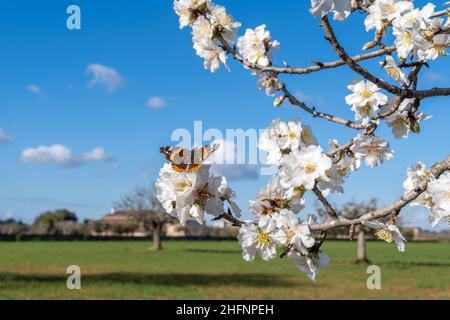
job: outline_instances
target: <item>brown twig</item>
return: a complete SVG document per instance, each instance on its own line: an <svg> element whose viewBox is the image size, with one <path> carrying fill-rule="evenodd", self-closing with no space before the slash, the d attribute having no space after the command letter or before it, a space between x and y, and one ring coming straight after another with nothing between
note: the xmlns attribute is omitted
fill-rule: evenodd
<svg viewBox="0 0 450 320"><path fill-rule="evenodd" d="M335 210L329 202L323 195L319 188L316 186L314 186L312 190L312 191L316 196L321 203L322 203L328 214L333 220L338 221L339 219L337 214Z"/></svg>
<svg viewBox="0 0 450 320"><path fill-rule="evenodd" d="M303 102L302 102L293 95L291 93L283 82L279 81L279 85L280 89L286 96L292 104L298 106L315 117L319 117L327 120L333 122L346 126L350 128L359 130L364 128L364 126L357 124L350 120L348 120L328 114L320 112L315 109L308 106ZM255 65L250 63L244 58L220 35L217 36L223 47L226 51L245 66L253 69Z"/></svg>

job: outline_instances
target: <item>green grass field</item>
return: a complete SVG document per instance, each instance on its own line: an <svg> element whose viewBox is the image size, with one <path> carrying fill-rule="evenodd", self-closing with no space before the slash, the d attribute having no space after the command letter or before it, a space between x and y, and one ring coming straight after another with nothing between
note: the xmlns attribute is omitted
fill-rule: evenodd
<svg viewBox="0 0 450 320"><path fill-rule="evenodd" d="M149 250L149 243L143 242L30 242L0 243L0 299L330 299L450 299L450 258L449 243L409 243L405 254L397 252L395 246L379 242L368 242L369 258L382 269L382 290L368 290L366 286L366 266L354 265L356 242L326 242L324 249L332 259L330 267L322 270L316 282L312 282L302 273L296 270L288 259L283 259L270 262L256 261L250 264L242 260L239 245L235 242L166 241L164 251L154 252ZM66 289L66 268L70 265L79 265L82 272L82 289L73 291Z"/></svg>

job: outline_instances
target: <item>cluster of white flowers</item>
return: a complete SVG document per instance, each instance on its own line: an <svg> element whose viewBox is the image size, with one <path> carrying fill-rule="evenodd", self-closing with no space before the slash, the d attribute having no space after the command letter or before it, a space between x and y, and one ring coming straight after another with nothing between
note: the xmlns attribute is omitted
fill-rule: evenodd
<svg viewBox="0 0 450 320"><path fill-rule="evenodd" d="M259 141L258 147L262 150L267 152L267 163L269 164L280 165L282 157L288 154L293 150L312 145L317 145L317 141L308 125L301 124L299 120L294 120L287 122L287 123L279 119L272 120L271 126L263 132Z"/></svg>
<svg viewBox="0 0 450 320"><path fill-rule="evenodd" d="M237 47L241 55L247 60L251 63L254 63L262 66L266 66L270 65L273 59L273 51L279 48L280 43L277 41L272 41L271 37L270 32L265 29L266 27L265 25L261 25L254 29L247 29L244 35L238 39L237 43Z"/></svg>
<svg viewBox="0 0 450 320"><path fill-rule="evenodd" d="M366 31L376 29L376 41L367 43L363 49L369 49L379 43L379 39L386 35L386 31L388 27L392 27L392 32L395 38L395 44L398 57L402 63L409 57L413 58L415 57L420 61L434 60L440 56L447 56L447 50L450 46L450 18L445 19L434 16L435 10L435 4L429 3L421 9L414 7L413 1L407 0L365 0L361 3L368 7L368 14L365 19L365 23ZM349 16L352 11L358 6L355 0L311 0L311 13L316 17L321 19L330 12L334 14L334 20L343 20ZM388 55L385 61L381 63L389 75L398 82L406 86L410 86L410 81L395 61L392 56Z"/></svg>
<svg viewBox="0 0 450 320"><path fill-rule="evenodd" d="M391 55L387 55L386 58L385 62L380 62L380 64L392 78L398 82L403 85L408 86L411 84L410 80L401 69L397 64L394 59Z"/></svg>
<svg viewBox="0 0 450 320"><path fill-rule="evenodd" d="M270 260L277 256L276 246L282 246L284 254L290 259L294 261L296 267L314 280L320 268L328 264L328 257L314 246L314 240L310 235L308 223L300 221L297 215L303 208L305 202L303 198L305 192L318 186L326 197L331 192L343 192L342 186L344 178L354 163L344 157L336 163L323 152L309 126L303 124L298 120L285 122L277 118L262 134L259 143L259 148L268 153L267 162L278 166L278 173L271 177L267 186L262 189L258 194L255 201L250 202L251 212L255 215L256 220L241 227L239 237L244 252L243 257L251 262L258 251L264 260ZM335 141L334 146L338 146Z"/></svg>
<svg viewBox="0 0 450 320"><path fill-rule="evenodd" d="M430 169L427 168L423 162L418 162L407 170L407 178L403 184L405 196L406 195L413 191L423 183L428 182L427 190L423 193L410 204L413 206L423 206L430 209L429 221L432 227L436 227L439 222L443 219L447 220L450 224L450 172L446 172L439 177L439 179L435 179Z"/></svg>
<svg viewBox="0 0 450 320"><path fill-rule="evenodd" d="M446 48L450 46L450 35L444 32L448 27L448 21L444 24L444 19L437 17L433 18L435 4L429 3L421 9L415 8L412 1L396 0L375 0L369 8L369 14L366 18L365 23L367 31L375 28L378 34L384 34L388 26L392 26L398 56L400 60L404 61L411 55L416 57L421 61L434 60L441 55L446 55Z"/></svg>
<svg viewBox="0 0 450 320"><path fill-rule="evenodd" d="M355 114L355 120L362 120L363 124L367 123L370 119L376 115L376 111L378 111L380 106L386 105L388 101L388 97L382 93L379 92L380 89L374 84L369 81L362 80L349 85L348 89L354 92L345 98L346 103L352 106L352 110Z"/></svg>
<svg viewBox="0 0 450 320"><path fill-rule="evenodd" d="M264 67L271 65L273 61L273 52L279 48L280 44L277 40L272 40L270 32L266 30L266 25L262 25L254 29L247 29L244 35L237 40L237 47L241 56L249 62ZM276 92L280 90L277 77L269 72L262 72L254 69L251 73L258 78L258 88L265 91L268 96L274 96ZM285 96L280 96L275 99L274 104L276 107L282 104L284 100Z"/></svg>
<svg viewBox="0 0 450 320"><path fill-rule="evenodd" d="M156 194L157 198L161 203L168 214L178 218L181 224L185 225L187 220L195 220L203 225L205 212L217 216L224 213L224 205L226 201L236 216L240 216L240 209L233 200L233 192L228 186L226 179L221 176L211 176L209 171L210 165L205 165L196 171L192 172L178 172L174 170L170 164L165 164L160 171L156 186Z"/></svg>
<svg viewBox="0 0 450 320"><path fill-rule="evenodd" d="M229 46L233 46L241 23L234 21L233 17L227 13L225 7L213 3L209 0L174 0L174 10L179 17L180 29L190 25L192 29L193 46L197 55L204 59L204 68L214 73L219 70L221 62L227 69L227 55L222 45L221 40L226 41ZM249 62L255 64L265 67L271 65L273 60L273 51L279 49L280 43L276 40L272 40L270 34L265 25L261 25L253 29L247 29L244 35L238 38L236 45L240 55ZM253 74L258 77L258 87L265 90L267 95L272 96L279 90L277 78L270 74L265 72L254 71ZM279 97L273 105L279 105L284 101Z"/></svg>
<svg viewBox="0 0 450 320"><path fill-rule="evenodd" d="M234 21L233 17L228 14L223 6L215 5L209 0L174 0L174 10L179 16L180 28L187 26L192 27L192 33L194 48L198 56L204 59L204 67L212 72L216 72L222 63L226 66L227 55L220 45L219 36L230 43L234 42L237 31L241 24Z"/></svg>
<svg viewBox="0 0 450 320"><path fill-rule="evenodd" d="M253 261L257 253L266 261L277 258L279 253L293 261L296 267L314 280L320 269L328 264L329 259L320 249L321 242L315 240L310 231L311 224L315 222L316 216L311 216L303 222L298 215L305 205L304 194L311 189L321 201L331 193L343 193L343 185L349 173L359 169L362 162L371 168L395 157L388 141L375 135L380 119L384 119L395 138L408 138L409 132L420 133L420 122L430 118L419 111L420 99L404 95L391 98L381 92L379 86L369 81L361 80L350 84L348 89L353 92L344 99L353 112L360 128L366 129L342 147L336 139L330 140L330 151L325 154L309 127L296 120L285 122L277 118L262 134L258 143L260 149L267 152L267 163L278 167L278 171L250 204L250 210L254 217L253 221L242 222L238 237L243 250L243 259ZM322 20L328 13L332 13L335 20L345 20L353 11L361 9L369 12L364 21L367 32L375 28L375 40L366 44L363 49L371 49L378 45L383 48L382 38L387 35L388 28L392 28L399 64L389 52L380 65L405 91L416 88L417 82L414 73L405 74L402 68L414 66L447 54L446 48L450 47L450 18L445 21L435 13L435 6L430 3L420 9L414 7L412 0L311 0L311 14ZM265 25L246 30L244 35L236 39L237 30L242 25L233 19L222 6L215 5L209 0L174 0L174 11L179 15L180 27L191 26L195 51L204 61L204 67L212 72L218 71L221 63L226 66L227 50L258 78L258 87L269 96L274 96L279 90L285 92L274 99L274 106L278 107L287 99L293 103L293 98L278 79L278 71L272 71L273 53L281 44L272 38ZM157 196L168 213L179 218L182 224L192 218L203 224L205 212L217 216L224 213L225 202L236 216L240 216L240 209L232 199L233 193L224 177L210 176L208 164L193 172L176 172L167 163L161 170L157 185ZM429 223L434 227L443 219L450 221L450 173L446 172L437 179L423 163L419 162L408 170L408 177L404 184L405 197L426 183L428 189L410 204L424 206L430 209ZM406 241L395 224L396 214L386 223L378 220L361 222L365 226L376 229L375 235L380 239L395 243L399 251L404 252ZM236 42L237 53L233 49Z"/></svg>
<svg viewBox="0 0 450 320"><path fill-rule="evenodd" d="M355 158L362 160L364 159L367 166L372 167L378 166L382 164L386 160L391 160L394 156L394 151L391 149L388 141L382 138L373 136L368 136L364 134L359 134L355 140L354 143L350 149L354 154Z"/></svg>
<svg viewBox="0 0 450 320"><path fill-rule="evenodd" d="M309 126L303 124L298 120L294 120L286 122L279 119L274 119L270 127L261 134L258 147L262 150L267 152L267 163L279 166L279 171L276 179L270 182L268 187L280 194L279 189L286 195L295 196L311 189L319 182L327 182L331 185L341 184L342 177L335 173L338 169L320 147ZM329 180L336 179L334 183ZM327 188L329 191L335 188Z"/></svg>
<svg viewBox="0 0 450 320"><path fill-rule="evenodd" d="M343 20L349 16L353 9L355 4L354 1L348 0L311 0L311 7L310 11L316 18L321 19L326 15L332 11L334 20Z"/></svg>
<svg viewBox="0 0 450 320"><path fill-rule="evenodd" d="M294 262L295 266L301 271L306 273L310 278L314 280L319 271L319 267L325 267L328 263L328 257L315 246L315 239L311 236L309 228L307 224L301 221L295 213L288 209L283 209L278 212L269 216L262 216L255 222L249 222L244 224L239 231L238 239L243 249L243 258L247 261L253 261L257 252L263 260L268 261L277 258L277 247L281 247L285 255Z"/></svg>
<svg viewBox="0 0 450 320"><path fill-rule="evenodd" d="M404 238L399 229L399 228L392 223L386 223L388 224L376 220L372 221L366 221L361 224L377 230L375 234L376 237L390 243L394 242L400 252L404 252L405 250L406 239Z"/></svg>
<svg viewBox="0 0 450 320"><path fill-rule="evenodd" d="M297 190L284 187L280 182L280 175L275 175L270 178L267 186L261 189L254 201L250 201L250 208L252 213L257 217L266 216L270 216L279 212L284 209L288 209L297 214L304 206L305 201L303 200L304 190L298 189Z"/></svg>
<svg viewBox="0 0 450 320"><path fill-rule="evenodd" d="M418 99L404 99L396 109L394 109L394 100L390 100L387 105L382 107L381 110L382 113L391 113L385 120L386 124L390 127L395 138L407 138L411 130L416 133L420 133L420 122L428 119L432 116L428 116L421 112L417 111L418 103Z"/></svg>

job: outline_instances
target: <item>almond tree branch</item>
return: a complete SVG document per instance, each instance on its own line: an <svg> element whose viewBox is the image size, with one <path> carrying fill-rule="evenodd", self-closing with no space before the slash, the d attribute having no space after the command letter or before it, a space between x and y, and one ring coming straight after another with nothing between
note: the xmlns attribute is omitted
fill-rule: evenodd
<svg viewBox="0 0 450 320"><path fill-rule="evenodd" d="M340 44L335 35L327 16L322 17L322 25L326 34L326 40L330 42L331 45L341 59L353 70L368 80L375 84L379 87L391 93L396 95L405 94L406 92L400 88L384 81L373 75L366 69L358 64L349 56L345 50Z"/></svg>
<svg viewBox="0 0 450 320"><path fill-rule="evenodd" d="M284 83L280 82L280 86L282 91L286 96L291 104L298 106L302 109L311 114L315 117L319 117L329 121L344 125L348 127L357 130L365 129L365 125L355 123L355 122L325 113L317 111L315 108L308 107L305 103L301 101L293 95L290 92L286 87Z"/></svg>
<svg viewBox="0 0 450 320"><path fill-rule="evenodd" d="M339 219L338 216L336 212L332 206L324 196L317 186L314 186L313 190L312 188L312 191L323 205L327 212L330 217L336 221L340 220Z"/></svg>
<svg viewBox="0 0 450 320"><path fill-rule="evenodd" d="M436 12L430 16L432 17L430 18L434 18L442 16L450 13L450 8L447 8L447 9Z"/></svg>
<svg viewBox="0 0 450 320"><path fill-rule="evenodd" d="M319 71L325 69L329 69L338 67L346 65L346 61L340 60L329 62L325 62L315 61L313 66L305 67L301 68L268 66L262 66L258 64L252 63L240 56L241 55L233 57L238 61L248 68L262 72L270 72L276 74L299 74L297 75L307 74ZM384 48L369 53L359 54L352 57L353 61L361 61L370 59L394 52L397 48L394 46Z"/></svg>
<svg viewBox="0 0 450 320"><path fill-rule="evenodd" d="M358 64L347 54L345 50L340 44L335 35L327 16L322 19L322 25L326 34L326 40L328 40L333 48L341 59L353 70L361 76L375 84L379 87L393 94L398 96L400 95L406 98L418 98L422 99L427 97L442 96L446 96L450 95L450 88L435 88L424 90L410 90L406 88L401 88L384 81L370 73L369 71Z"/></svg>
<svg viewBox="0 0 450 320"><path fill-rule="evenodd" d="M229 222L235 227L241 227L245 222L240 220L229 213L225 213L224 211L224 213L220 215L213 219L214 221L217 220L223 219Z"/></svg>
<svg viewBox="0 0 450 320"><path fill-rule="evenodd" d="M319 224L310 224L309 227L311 231L322 231L322 232L344 226L355 226L365 222L383 218L391 214L399 214L400 210L413 201L426 191L428 185L428 181L424 181L414 190L387 206L367 213L355 219L349 219L345 218L337 219ZM438 178L443 173L450 170L450 155L444 160L433 165L431 170L433 177ZM245 222L235 217L229 213L224 213L214 219L214 220L223 219L230 222L234 227L241 227ZM336 213L334 209L329 204L330 212ZM313 191L319 198L321 194L319 190L320 195L313 190ZM326 203L330 204L325 198Z"/></svg>
<svg viewBox="0 0 450 320"><path fill-rule="evenodd" d="M358 225L364 222L382 218L399 211L404 207L419 197L422 193L426 191L428 185L428 181L423 181L416 189L389 205L384 207L367 213L356 219L349 219L343 218L339 220L335 220L319 224L312 224L308 227L313 231L324 231L344 226ZM450 170L450 154L447 159L433 165L431 171L434 177L438 178L443 172Z"/></svg>

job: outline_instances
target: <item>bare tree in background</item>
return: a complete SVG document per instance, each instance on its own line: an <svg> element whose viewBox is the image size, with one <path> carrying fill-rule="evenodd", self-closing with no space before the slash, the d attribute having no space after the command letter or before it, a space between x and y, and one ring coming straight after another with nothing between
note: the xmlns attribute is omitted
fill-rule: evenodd
<svg viewBox="0 0 450 320"><path fill-rule="evenodd" d="M167 214L155 196L155 191L153 187L138 187L132 192L126 195L118 202L114 206L117 210L127 212L136 221L143 224L145 230L151 231L153 236L153 246L154 250L162 250L161 238L166 224L176 222L176 219Z"/></svg>
<svg viewBox="0 0 450 320"><path fill-rule="evenodd" d="M356 219L360 217L366 213L377 209L378 205L376 199L370 199L369 201L363 202L355 202L351 201L344 204L340 210L343 217L347 219ZM366 243L366 236L367 228L363 225L359 225L354 227L354 231L357 235L357 258L356 263L368 263L370 262L367 256Z"/></svg>

